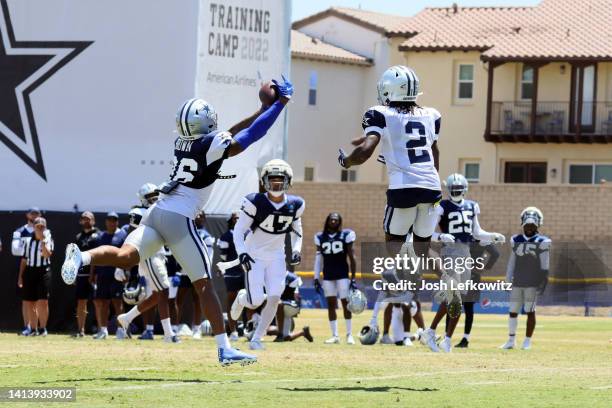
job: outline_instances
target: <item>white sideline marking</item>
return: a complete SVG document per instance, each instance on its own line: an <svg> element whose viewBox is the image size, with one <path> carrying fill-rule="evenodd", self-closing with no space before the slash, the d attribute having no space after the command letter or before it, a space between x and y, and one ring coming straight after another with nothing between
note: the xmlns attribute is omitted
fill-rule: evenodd
<svg viewBox="0 0 612 408"><path fill-rule="evenodd" d="M452 374L459 375L497 372L495 373L528 372L546 372L551 371L556 372L560 369L551 367L538 369L530 368L483 369L475 370L467 370L459 371L455 370L391 375L371 377L322 378L316 378L255 380L236 380L199 382L179 382L124 386L84 389L80 392L104 392L125 391L158 388L171 388L184 386L205 385L258 384L283 383L333 382L362 381L370 381L389 380L416 377L423 377ZM602 370L609 371L609 368L595 367L570 367L563 370L568 371L593 371Z"/></svg>
<svg viewBox="0 0 612 408"><path fill-rule="evenodd" d="M469 386L478 385L490 385L507 383L508 382L494 381L484 381L482 382L468 382L464 384L467 385L471 385Z"/></svg>
<svg viewBox="0 0 612 408"><path fill-rule="evenodd" d="M612 385L607 385L605 386L600 386L594 387L590 387L590 389L595 390L599 390L612 389Z"/></svg>
<svg viewBox="0 0 612 408"><path fill-rule="evenodd" d="M140 371L157 370L161 368L159 367L129 367L125 368L112 368L106 370L108 371Z"/></svg>

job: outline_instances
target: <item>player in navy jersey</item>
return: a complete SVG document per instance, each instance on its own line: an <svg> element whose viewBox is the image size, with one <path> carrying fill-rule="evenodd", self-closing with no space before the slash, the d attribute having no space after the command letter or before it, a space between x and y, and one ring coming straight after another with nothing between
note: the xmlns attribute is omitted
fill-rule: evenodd
<svg viewBox="0 0 612 408"><path fill-rule="evenodd" d="M518 315L523 309L527 316L526 335L521 349L530 349L532 336L536 325L536 303L538 294L543 294L548 281L551 239L539 233L538 229L543 223L543 214L537 207L527 207L522 212L520 217L523 233L512 236L511 240L512 250L507 266L506 281L513 284L510 296L509 325L509 337L506 343L500 347L504 349L511 349L515 347L516 331L518 323Z"/></svg>
<svg viewBox="0 0 612 408"><path fill-rule="evenodd" d="M494 232L490 233L483 230L480 226L478 218L480 211L479 205L475 201L464 199L468 189L468 183L463 175L455 173L450 175L446 181L449 198L441 201L435 209L438 216L438 223L441 233L433 233L432 240L444 242L440 255L446 264L449 259L456 268L442 272L442 280L448 283L452 280L457 282L464 283L470 280L471 270L466 264L466 260L471 258L470 245L476 240L498 243L505 243L505 237L501 234ZM465 295L468 291L449 290L441 291L442 301L426 335L429 347L434 351L439 351L440 347L444 352L451 352L451 338L460 316L461 306L461 295ZM435 338L435 329L448 310L450 319L447 325L446 335L439 347L430 339Z"/></svg>
<svg viewBox="0 0 612 408"><path fill-rule="evenodd" d="M336 309L338 297L340 299L346 324L346 344L355 344L352 334L352 316L348 308L348 293L351 286L355 286L356 263L354 255L353 244L357 238L354 230L342 228L342 216L335 212L329 214L326 219L323 230L314 235L316 250L314 269L315 277L314 281L315 289L320 293L322 288L328 306L328 316L332 337L324 342L328 344L338 344L340 340L338 332ZM323 274L323 282L321 286L320 279L321 270ZM350 263L350 280L349 277L349 265L347 258Z"/></svg>
<svg viewBox="0 0 612 408"><path fill-rule="evenodd" d="M224 160L239 154L264 136L278 117L293 93L293 85L283 78L282 82L273 80L277 100L268 107L263 106L258 112L226 131L217 131L217 114L211 105L202 99L190 99L183 104L175 116L178 135L174 143L174 154L173 165L169 180L160 187L161 197L147 212L138 228L129 235L125 243L120 249L107 246L81 253L75 245L69 243L61 273L65 283L72 284L81 265L108 265L128 269L153 255L164 244L168 246L197 290L203 310L210 320L217 344L219 362L223 365L235 363L249 364L256 361L256 357L233 349L225 332L222 309L211 278L211 263L206 250L197 234L194 219L198 210L202 208L210 196L213 184L219 177L218 173Z"/></svg>
<svg viewBox="0 0 612 408"><path fill-rule="evenodd" d="M248 346L254 350L263 350L262 338L274 318L285 284L286 269L285 254L285 236L290 233L292 254L290 263L297 266L301 259L302 233L301 216L305 207L304 200L300 197L286 194L291 185L293 175L291 167L284 160L276 159L270 161L263 166L260 178L266 193L253 193L246 196L243 202L239 217L234 229L233 237L239 261L246 273L245 289L240 290L230 310L232 319L237 320L245 307L255 309L267 301L261 313L261 318Z"/></svg>

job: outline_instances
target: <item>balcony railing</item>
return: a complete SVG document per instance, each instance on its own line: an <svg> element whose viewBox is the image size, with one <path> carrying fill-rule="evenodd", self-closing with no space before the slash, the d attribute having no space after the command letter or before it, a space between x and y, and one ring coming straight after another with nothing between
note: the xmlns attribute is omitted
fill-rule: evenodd
<svg viewBox="0 0 612 408"><path fill-rule="evenodd" d="M493 102L491 108L491 121L490 136L497 135L496 138L522 140L526 137L534 137L533 141L561 141L579 135L589 141L598 137L603 142L609 142L612 138L612 101L602 102L583 102L581 109L575 104L568 102L537 102L534 116L531 101L510 101L506 102Z"/></svg>

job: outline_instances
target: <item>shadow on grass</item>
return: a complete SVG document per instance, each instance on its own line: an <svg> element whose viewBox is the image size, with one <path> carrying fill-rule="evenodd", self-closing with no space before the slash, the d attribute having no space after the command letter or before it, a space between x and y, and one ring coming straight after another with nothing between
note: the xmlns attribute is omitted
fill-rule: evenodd
<svg viewBox="0 0 612 408"><path fill-rule="evenodd" d="M432 392L439 391L439 389L427 388L413 388L407 387L385 386L376 386L372 387L360 386L346 386L344 387L332 387L330 388L326 387L298 388L299 387L291 388L278 388L278 389L287 391L298 392L313 392L336 391L354 391L377 392L387 392L393 390L407 391L418 392Z"/></svg>
<svg viewBox="0 0 612 408"><path fill-rule="evenodd" d="M67 379L63 379L48 381L35 381L32 383L41 384L68 383L79 382L101 381L128 382L165 382L192 383L209 383L210 381L195 379L180 380L180 379L152 378L126 377L97 377L95 378L87 378Z"/></svg>

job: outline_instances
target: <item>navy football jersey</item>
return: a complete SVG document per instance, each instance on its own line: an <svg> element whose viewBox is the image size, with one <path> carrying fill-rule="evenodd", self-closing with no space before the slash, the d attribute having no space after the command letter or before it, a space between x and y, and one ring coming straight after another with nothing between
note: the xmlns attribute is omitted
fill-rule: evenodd
<svg viewBox="0 0 612 408"><path fill-rule="evenodd" d="M280 297L282 301L295 301L295 294L299 289L300 286L302 286L302 281L299 276L292 272L287 272L285 280L285 287L283 292Z"/></svg>
<svg viewBox="0 0 612 408"><path fill-rule="evenodd" d="M463 199L459 204L449 199L445 199L435 208L439 216L439 225L442 233L454 235L456 242L470 243L474 241L472 233L473 219L481 212L478 205L475 201Z"/></svg>
<svg viewBox="0 0 612 408"><path fill-rule="evenodd" d="M349 276L349 267L347 261L348 244L352 243L356 240L356 236L355 232L349 229L343 229L343 230L332 234L325 232L320 232L315 235L314 242L323 258L323 276L324 280L330 280L347 279Z"/></svg>
<svg viewBox="0 0 612 408"><path fill-rule="evenodd" d="M509 266L513 276L512 282L515 287L538 287L544 278L545 271L549 270L549 253L551 242L550 238L540 234L536 234L530 238L522 234L518 234L511 237L512 253Z"/></svg>
<svg viewBox="0 0 612 408"><path fill-rule="evenodd" d="M304 203L301 197L287 194L285 203L277 209L267 197L266 193L252 193L246 196L246 200L243 204L242 210L254 219L251 228L254 232L259 229L270 234L285 234L291 231L291 226L292 222L299 218L303 210ZM251 203L252 207L247 205L246 201Z"/></svg>

